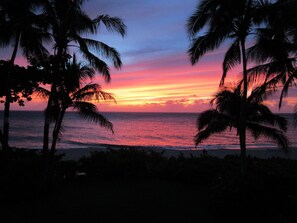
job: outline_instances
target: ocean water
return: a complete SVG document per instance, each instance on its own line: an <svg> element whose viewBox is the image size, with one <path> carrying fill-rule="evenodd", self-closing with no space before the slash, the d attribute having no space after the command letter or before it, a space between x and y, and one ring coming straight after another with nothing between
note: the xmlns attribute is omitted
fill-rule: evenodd
<svg viewBox="0 0 297 223"><path fill-rule="evenodd" d="M102 145L122 145L152 147L166 149L175 149L179 150L190 149L239 149L239 141L235 131L227 131L223 133L214 135L200 145L196 148L194 144L193 138L197 132L196 125L196 120L199 114L189 113L126 113L122 112L108 113L103 113L114 124L114 134L99 125L83 120L75 112L68 112L65 117L63 134L56 148L95 148ZM43 112L37 111L11 111L10 128L10 145L13 146L27 148L42 148L42 141L44 116ZM247 148L278 148L273 142L263 138L255 140L248 135L247 140ZM291 142L291 147L297 147L296 129L293 124L292 115L288 114L283 114L289 121L289 128L287 135ZM0 112L0 126L2 129L3 116L3 112Z"/></svg>

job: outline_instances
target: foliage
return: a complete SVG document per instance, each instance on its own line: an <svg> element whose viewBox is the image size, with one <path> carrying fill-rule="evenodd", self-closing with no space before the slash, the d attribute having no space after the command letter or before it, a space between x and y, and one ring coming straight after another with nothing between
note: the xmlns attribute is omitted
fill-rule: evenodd
<svg viewBox="0 0 297 223"><path fill-rule="evenodd" d="M246 149L247 111L248 79L248 74L247 69L249 60L248 59L246 50L248 41L251 36L257 36L258 30L262 27L268 26L262 11L267 7L274 1L245 0L237 1L227 0L204 0L199 2L192 16L188 19L187 28L188 34L191 39L191 43L188 52L192 65L196 64L207 52L217 49L224 43L229 41L230 46L226 51L222 65L223 71L220 86L223 86L228 72L237 65L242 64L242 101L240 111L240 119L238 123L238 131L240 143L242 162L241 168L243 176L246 171L245 163Z"/></svg>
<svg viewBox="0 0 297 223"><path fill-rule="evenodd" d="M48 147L50 120L53 116L52 107L58 105L57 99L61 97L56 94L60 92L57 88L64 88L66 83L58 85L66 80L65 76L67 68L68 54L74 49L85 59L91 69L94 69L100 73L104 78L106 82L110 82L110 70L108 65L101 57L111 61L116 69L120 68L122 64L119 54L116 49L96 39L91 39L86 36L97 34L100 26L104 25L108 31L115 32L124 37L126 33L126 26L120 18L106 15L100 15L92 19L84 12L82 7L85 0L79 0L70 1L66 0L47 0L44 5L44 9L46 12L46 17L49 27L49 32L53 39L52 46L54 50L53 77L51 84L51 89L49 94L44 127L44 138L43 145L44 153L48 153ZM89 115L84 117L90 118L93 114L93 119L98 120L99 116L94 116L94 107L89 107L83 111L83 115L89 112ZM63 112L60 112L59 115L57 127L54 134L57 135L59 131L63 117ZM82 106L78 106L74 107L81 110Z"/></svg>
<svg viewBox="0 0 297 223"><path fill-rule="evenodd" d="M105 152L93 152L89 158L83 158L79 161L80 171L84 172L90 177L94 179L100 179L125 178L129 178L136 179L148 176L152 169L157 167L159 163L164 161L164 160L159 153L152 151L146 151L132 148L128 149L122 148L118 150L109 149ZM155 165L151 165L150 161L153 161Z"/></svg>
<svg viewBox="0 0 297 223"><path fill-rule="evenodd" d="M12 150L13 154L9 154L5 151L0 151L1 180L0 189L1 202L5 203L0 219L10 220L15 219L21 220L25 217L25 222L36 222L43 218L47 222L51 222L64 216L67 220L87 220L91 222L103 216L111 222L118 222L118 219L110 218L110 213L121 213L122 218L127 219L133 218L142 219L143 215L148 216L155 222L164 222L164 219L172 218L172 222L197 219L202 222L215 222L222 221L235 222L247 212L250 213L240 222L250 222L256 219L263 221L278 222L295 222L297 218L296 214L297 190L297 176L296 172L297 164L296 160L292 160L276 158L262 159L247 157L247 161L249 172L245 177L241 177L238 168L241 159L237 156L227 156L222 159L205 155L198 157L189 156L165 157L166 153L138 148L123 148L110 149L105 152L95 152L78 161L64 160L57 156L54 172L55 185L52 192L44 195L41 188L43 159L39 152L31 150L17 149ZM9 166L6 158L12 155L15 161L13 166ZM133 213L127 212L127 208L132 209ZM98 212L98 207L105 212ZM173 209L178 214L172 214ZM47 220L49 210L51 214ZM181 216L175 221L176 216Z"/></svg>
<svg viewBox="0 0 297 223"><path fill-rule="evenodd" d="M102 126L113 132L113 126L111 122L98 111L97 106L92 102L100 102L101 100L108 101L115 101L112 95L102 90L99 84L92 83L84 84L91 79L92 79L95 74L95 70L88 66L83 65L76 60L75 53L72 58L68 56L65 68L61 73L63 78L60 82L56 84L56 91L55 95L52 95L53 102L51 108L51 116L52 120L55 124L53 134L52 150L55 150L57 141L62 132L63 126L63 121L66 110L70 108L77 111L80 117L88 121L93 122ZM33 62L39 69L44 70L48 80L50 81L53 77L54 71L54 64L57 57L51 56L45 61L41 63L34 61ZM51 92L44 88L40 87L36 89L36 95L47 98L51 95Z"/></svg>
<svg viewBox="0 0 297 223"><path fill-rule="evenodd" d="M229 155L222 159L212 156L206 156L202 155L196 157L192 156L186 157L181 154L175 157L164 156L164 151L146 150L135 147L122 147L115 149L108 148L104 151L93 152L88 156L84 157L77 161L71 160L64 160L62 155L55 155L56 163L54 171L54 176L58 183L78 180L105 181L121 179L132 180L156 179L174 182L187 183L208 187L210 186L219 187L224 185L238 183L240 180L242 184L253 179L260 180L264 180L268 179L272 180L281 179L289 183L297 182L297 177L295 169L297 168L297 161L278 158L261 159L253 157L248 157L247 160L249 171L248 175L244 178L241 177L238 168L240 161L239 156ZM32 180L41 182L42 178L42 173L43 159L39 150L30 150L13 148L12 153L5 151L0 151L1 155L1 167L7 166L12 168L1 168L2 180L12 179L17 180L22 180L24 184L28 184ZM13 166L8 165L9 156L13 157L14 162ZM83 178L78 173L85 173Z"/></svg>
<svg viewBox="0 0 297 223"><path fill-rule="evenodd" d="M45 26L44 15L40 9L42 1L38 0L26 0L18 1L2 0L0 4L0 18L3 18L0 21L0 47L6 47L12 44L13 50L11 60L13 64L14 62L17 51L20 49L26 58L30 56L33 56L39 59L41 59L48 55L48 51L43 45L50 40L50 37L46 31L47 27Z"/></svg>
<svg viewBox="0 0 297 223"><path fill-rule="evenodd" d="M230 45L225 54L222 66L224 68L220 85L222 86L228 71L237 65L243 63L243 72L246 67L246 57L245 46L246 42L250 36L256 36L261 24L265 22L265 20L261 15L263 8L267 8L273 1L267 1L247 0L237 1L227 0L223 1L219 0L202 0L197 6L194 13L192 15L188 20L187 27L188 34L191 39L191 44L188 51L192 64L196 64L207 52L212 51L220 47L225 42Z"/></svg>
<svg viewBox="0 0 297 223"><path fill-rule="evenodd" d="M27 57L30 56L34 56L39 59L44 58L48 53L47 49L43 45L50 37L46 31L45 33L46 27L43 18L44 14L39 14L37 9L40 5L40 0L30 0L14 1L4 0L0 2L0 47L6 47L12 44L12 51L10 61L12 67L13 67L18 52L21 48L23 54ZM6 73L5 88L6 89L5 96L4 113L3 126L3 137L2 144L4 149L9 149L9 125L10 103L14 100L19 100L20 105L23 105L23 99L11 99L11 85L12 80L11 73ZM29 98L26 93L23 96ZM16 98L19 96L15 95L13 96Z"/></svg>
<svg viewBox="0 0 297 223"><path fill-rule="evenodd" d="M42 75L41 72L32 66L28 66L27 68L16 65L12 65L9 61L5 61L1 60L0 63L0 72L2 75L2 80L0 84L0 98L5 96L7 91L6 79L10 76L11 82L11 94L10 103L17 102L20 106L24 106L25 100L30 101L32 100L32 95L37 88L39 84ZM1 101L2 104L5 101Z"/></svg>
<svg viewBox="0 0 297 223"><path fill-rule="evenodd" d="M211 102L214 107L213 109L202 112L197 119L197 126L198 132L195 138L196 145L209 138L213 134L222 132L234 128L238 131L240 123L240 111L243 101L240 85L237 88L233 89L224 88L217 93ZM280 116L272 113L268 107L263 104L263 101L270 92L261 92L262 88L255 88L251 93L247 99L247 104L246 108L247 116L246 125L247 129L255 139L259 138L261 136L266 137L271 139L283 149L287 152L288 146L288 140L284 133L287 129L287 120Z"/></svg>
<svg viewBox="0 0 297 223"><path fill-rule="evenodd" d="M84 0L76 0L72 1L64 0L48 0L44 6L44 9L47 13L47 21L50 26L50 32L53 39L53 47L55 51L55 55L57 56L57 65L61 70L67 61L67 54L69 54L71 48L76 48L78 51L92 67L102 74L107 82L110 81L110 73L108 65L99 57L99 55L111 60L116 68L120 68L122 64L119 53L117 52L115 48L109 46L103 42L85 37L87 35L92 35L97 33L99 28L103 23L108 31L115 32L124 37L126 33L126 26L120 18L106 15L100 15L92 19L84 12L82 8ZM94 54L91 50L92 50L96 53Z"/></svg>
<svg viewBox="0 0 297 223"><path fill-rule="evenodd" d="M296 1L288 0L279 0L265 9L267 10L263 13L269 26L264 29L259 30L258 34L257 44L256 44L248 50L248 57L254 57L259 64L249 70L250 80L257 82L264 78L263 87L278 90L280 89L280 93L279 108L281 108L283 98L287 96L290 88L296 86L297 70L296 66L297 52L297 35L296 18L297 6Z"/></svg>

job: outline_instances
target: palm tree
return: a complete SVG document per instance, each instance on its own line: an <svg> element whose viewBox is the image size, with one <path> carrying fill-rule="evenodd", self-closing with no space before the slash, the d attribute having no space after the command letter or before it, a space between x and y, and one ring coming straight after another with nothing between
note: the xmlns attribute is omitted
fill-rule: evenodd
<svg viewBox="0 0 297 223"><path fill-rule="evenodd" d="M61 130L63 120L65 113L68 108L73 108L73 110L77 110L79 115L84 119L100 124L100 126L104 127L113 132L113 125L108 119L98 112L97 107L92 103L88 100L97 100L95 101L104 100L114 100L111 94L108 93L101 90L101 86L97 84L90 83L80 88L74 89L69 92L64 92L63 100L68 100L63 102L61 106L62 106L58 112L57 119L55 123L53 134L53 139L51 148L51 152L54 153L56 148L56 144Z"/></svg>
<svg viewBox="0 0 297 223"><path fill-rule="evenodd" d="M10 61L13 68L15 60L18 51L21 47L23 54L27 57L32 55L38 58L42 58L48 53L43 45L43 41L50 39L44 29L43 16L45 16L41 14L37 14L35 9L40 5L40 1L36 0L28 0L16 1L2 0L0 6L0 46L5 47L12 44L13 50ZM9 136L9 116L11 99L11 95L10 93L11 89L10 85L11 85L10 75L8 73L8 77L6 80L6 87L4 115L3 134L3 138L4 148L8 148Z"/></svg>
<svg viewBox="0 0 297 223"><path fill-rule="evenodd" d="M46 117L44 127L44 134L43 149L46 154L48 150L49 129L51 114L51 110L57 90L58 85L63 79L63 73L67 60L67 56L70 52L71 49L77 49L81 54L89 63L95 69L102 74L106 82L110 82L110 71L108 65L96 55L104 56L106 58L111 59L115 68L119 69L122 64L119 53L115 49L100 41L85 37L85 35L92 34L96 34L100 25L104 24L108 31L114 31L124 37L126 33L126 26L120 18L116 17L111 17L107 15L98 15L95 19L91 19L82 9L82 5L86 1L82 0L47 0L45 6L45 10L47 14L51 29L51 34L54 41L54 53L56 60L54 76L51 86L51 93L48 100ZM94 53L90 50L95 50L95 55Z"/></svg>
<svg viewBox="0 0 297 223"><path fill-rule="evenodd" d="M77 110L79 115L86 120L94 122L112 131L113 133L113 125L108 119L98 112L97 107L90 101L96 101L98 102L102 100L109 101L115 101L112 95L101 90L101 86L97 84L91 83L85 84L85 81L94 77L95 73L94 69L88 66L84 66L77 62L75 54L71 62L69 55L65 65L65 69L60 73L62 78L60 82L56 84L56 91L54 95L47 89L40 87L36 90L37 96L41 96L44 98L52 97L50 120L54 122L54 127L52 135L52 145L50 151L44 154L45 161L44 178L45 187L49 187L52 179L54 160L54 156L58 139L61 132L63 120L67 109L70 108ZM46 79L50 79L54 71L53 64L56 58L52 56L44 63L36 65L47 70Z"/></svg>
<svg viewBox="0 0 297 223"><path fill-rule="evenodd" d="M93 77L95 73L94 69L87 66L83 66L77 62L75 55L74 54L72 62L68 62L66 65L66 69L63 75L64 79L62 83L60 83L58 87L57 98L58 104L54 105L54 116L55 124L53 132L53 139L51 148L51 152L54 153L55 151L56 145L61 128L65 113L68 108L72 108L78 111L79 115L84 119L98 123L102 126L105 127L113 132L113 126L111 122L105 117L99 113L95 105L88 101L99 101L103 100L112 101L116 102L112 95L108 93L101 90L101 86L93 83L89 83L83 86L83 82L87 79Z"/></svg>
<svg viewBox="0 0 297 223"><path fill-rule="evenodd" d="M226 52L223 63L223 72L220 84L220 86L223 86L227 72L235 66L242 63L243 85L242 100L240 112L240 120L238 128L240 143L242 162L242 173L245 174L246 140L247 99L248 85L247 61L246 48L246 43L249 36L256 34L257 29L259 24L263 22L259 10L268 4L270 4L269 1L243 0L238 1L228 0L202 0L198 5L195 12L189 19L187 25L188 33L191 38L191 45L188 51L192 64L193 65L199 61L203 55L210 51L214 50L228 40L232 43Z"/></svg>
<svg viewBox="0 0 297 223"><path fill-rule="evenodd" d="M290 0L278 0L268 8L266 13L263 13L265 16L269 26L264 29L260 30L257 43L248 50L248 57L256 58L259 65L252 68L248 71L250 74L253 81L260 82L258 81L264 78L263 88L271 87L277 90L281 86L281 91L279 104L279 108L281 108L283 98L287 96L290 87L294 86L297 79L297 69L296 65L297 57L297 2Z"/></svg>
<svg viewBox="0 0 297 223"><path fill-rule="evenodd" d="M233 89L227 88L221 89L215 96L211 103L214 108L203 112L199 116L197 120L197 126L198 132L194 139L196 146L208 138L215 133L220 133L228 129L231 131L232 128L237 129L237 134L239 134L240 122L240 113L243 101L243 94L241 89L238 87ZM287 120L280 116L272 113L268 107L262 103L271 92L270 91L266 92L261 88L255 88L248 97L246 103L247 114L246 125L247 129L255 139L257 139L262 136L272 139L277 144L285 151L288 152L288 140L284 133L287 129Z"/></svg>

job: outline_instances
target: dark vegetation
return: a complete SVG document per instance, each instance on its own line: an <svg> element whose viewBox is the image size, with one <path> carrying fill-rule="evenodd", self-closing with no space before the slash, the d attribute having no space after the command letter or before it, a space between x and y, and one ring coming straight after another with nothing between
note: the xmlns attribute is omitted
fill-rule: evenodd
<svg viewBox="0 0 297 223"><path fill-rule="evenodd" d="M11 102L17 102L20 106L24 106L25 101L31 101L33 92L37 88L39 83L40 83L43 76L42 72L38 70L33 66L29 66L26 68L16 65L11 66L9 61L0 60L0 72L2 76L2 80L0 84L0 98L4 97L7 90L6 82L8 78L8 74L11 73L11 99L10 97ZM4 103L4 100L0 100L0 103Z"/></svg>
<svg viewBox="0 0 297 223"><path fill-rule="evenodd" d="M1 215L1 222L117 222L121 221L129 222L237 222L239 218L243 222L296 222L297 218L296 210L297 206L297 161L275 158L262 160L257 158L247 157L248 174L243 178L240 173L240 158L236 156L227 156L223 159L210 156L204 154L199 157L186 157L182 155L170 158L164 157L162 153L154 151L146 151L128 148L116 150L109 150L105 152L93 152L90 157L83 157L78 161L63 160L61 156L56 155L52 190L45 193L42 186L43 178L42 167L43 163L42 156L32 150L14 149L11 154L1 151L1 177L0 181Z"/></svg>

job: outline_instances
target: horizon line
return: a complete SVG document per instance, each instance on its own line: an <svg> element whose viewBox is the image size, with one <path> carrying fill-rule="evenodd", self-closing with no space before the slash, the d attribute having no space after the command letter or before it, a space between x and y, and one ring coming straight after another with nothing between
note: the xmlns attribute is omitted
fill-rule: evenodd
<svg viewBox="0 0 297 223"><path fill-rule="evenodd" d="M178 114L199 114L203 112L204 111L198 112L182 112L174 111L176 112L164 111L101 111L98 113L162 113L167 114L165 113ZM42 112L45 110L10 110L13 112ZM273 113L282 114L293 114L293 112L275 112ZM66 111L69 113L79 113L76 111ZM1 110L0 110L1 113L5 111Z"/></svg>

